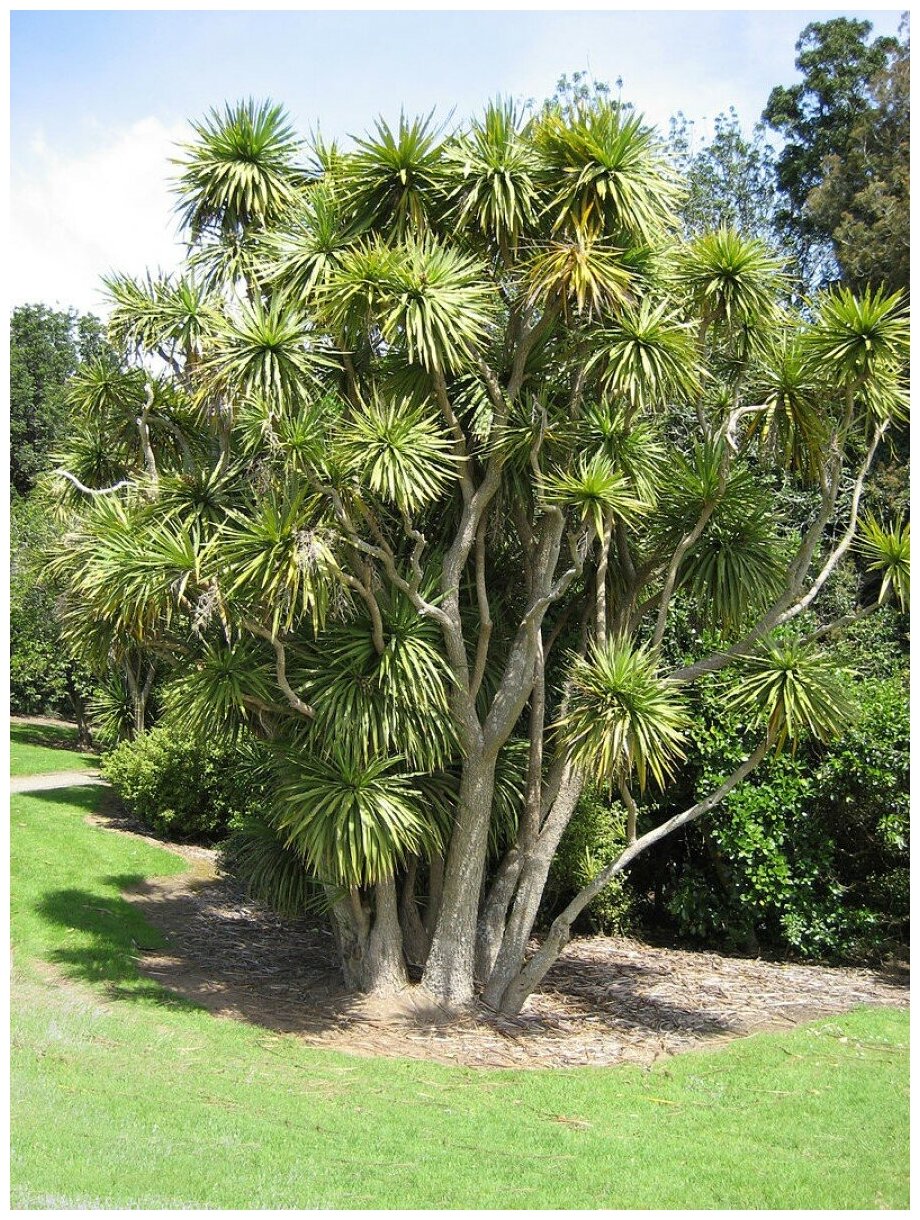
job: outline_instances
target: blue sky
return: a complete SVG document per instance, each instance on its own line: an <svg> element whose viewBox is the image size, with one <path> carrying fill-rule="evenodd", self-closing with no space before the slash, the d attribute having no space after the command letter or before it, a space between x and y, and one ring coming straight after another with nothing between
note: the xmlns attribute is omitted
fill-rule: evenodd
<svg viewBox="0 0 920 1220"><path fill-rule="evenodd" d="M98 276L112 266L138 273L146 264L173 266L179 253L169 212L168 155L189 120L229 98L270 96L285 104L303 134L318 123L327 137L361 133L375 115L396 116L400 109L464 117L497 94L540 99L551 93L559 74L588 67L598 80L623 79L623 95L661 126L679 109L701 124L734 104L747 128L757 120L773 84L795 81L794 42L807 22L844 14L870 18L876 33L896 33L900 11L804 10L778 11L592 11L138 12L23 11L11 13L11 125L13 262L12 303L38 299L99 309Z"/></svg>

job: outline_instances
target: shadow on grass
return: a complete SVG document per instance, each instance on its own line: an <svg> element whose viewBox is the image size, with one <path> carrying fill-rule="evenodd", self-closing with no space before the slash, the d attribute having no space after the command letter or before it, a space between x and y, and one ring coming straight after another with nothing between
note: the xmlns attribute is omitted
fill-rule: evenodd
<svg viewBox="0 0 920 1220"><path fill-rule="evenodd" d="M102 804L109 796L109 790L103 785L89 783L68 787L28 790L13 794L13 799L39 800L44 803L79 809L87 814L98 813Z"/></svg>
<svg viewBox="0 0 920 1220"><path fill-rule="evenodd" d="M36 906L37 913L45 922L66 930L64 939L77 942L54 950L46 958L70 978L100 986L109 998L151 1001L170 1008L191 1010L199 1006L174 994L139 973L135 959L141 953L159 950L165 945L164 937L153 928L122 898L85 889L70 888L47 893ZM105 878L106 883L124 890L141 884L146 880L142 874L127 874Z"/></svg>
<svg viewBox="0 0 920 1220"><path fill-rule="evenodd" d="M83 750L80 745L78 733L76 728L47 724L11 722L10 727L10 739L11 745L38 747L66 750L82 754L88 758L95 756L95 751Z"/></svg>
<svg viewBox="0 0 920 1220"><path fill-rule="evenodd" d="M102 877L106 887L133 894L133 900L107 899L74 888L47 895L40 907L44 919L84 933L84 944L58 949L52 959L71 975L105 987L109 997L128 1000L151 999L180 1007L184 1004L243 1019L248 1023L280 1033L319 1034L367 1019L366 999L344 990L329 932L305 921L284 921L263 915L233 894L225 879L205 879L192 887L181 883L174 891L140 874ZM644 994L650 977L658 972L638 963L618 963L615 972L586 964L551 980L551 990L565 996L568 1013L627 1027L643 1036L683 1030L708 1037L738 1032L733 1021L660 997ZM395 1020L425 1028L450 1022L449 1014L432 1008L422 992L409 989ZM557 1030L553 1015L534 1012L513 1023L515 1038L523 1042ZM144 952L152 954L139 976L135 958ZM483 1011L482 1020L493 1025L493 1018Z"/></svg>

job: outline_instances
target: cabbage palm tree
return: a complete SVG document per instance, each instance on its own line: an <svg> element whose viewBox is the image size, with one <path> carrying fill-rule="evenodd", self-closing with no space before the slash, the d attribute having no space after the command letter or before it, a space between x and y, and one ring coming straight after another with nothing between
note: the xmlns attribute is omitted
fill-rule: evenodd
<svg viewBox="0 0 920 1220"><path fill-rule="evenodd" d="M193 263L205 253L209 276L143 284L110 280L124 368L73 387L79 406L68 471L58 480L64 524L55 565L68 590L68 630L151 651L163 672L162 707L187 732L254 735L271 745L265 814L242 852L264 883L275 860L283 901L299 891L290 873L296 861L326 897L349 983L367 989L406 986L408 960L440 1004L462 1007L480 993L491 1006L516 1012L557 955L578 912L609 879L667 833L711 811L771 750L832 733L847 704L821 653L823 637L846 623L821 623L819 594L858 538L868 560L863 602L906 597L909 534L862 520L861 493L891 418L903 411L907 334L901 298L830 293L792 312L782 270L755 240L724 230L681 244L672 212L680 186L664 167L656 134L624 109L603 102L522 120L500 101L466 129L447 136L428 120L384 122L350 150L318 147L308 176L297 169L298 146L277 108L246 105L210 115L186 149L178 188ZM700 676L725 671L727 699L750 712L750 756L721 785L679 816L639 834L649 791L679 781ZM589 777L617 789L629 812L629 846L574 899L535 956L528 948L552 858ZM778 484L797 478L811 517L792 524L776 513ZM687 649L680 625L690 624L715 647ZM168 371L156 385L146 369L165 353Z"/></svg>

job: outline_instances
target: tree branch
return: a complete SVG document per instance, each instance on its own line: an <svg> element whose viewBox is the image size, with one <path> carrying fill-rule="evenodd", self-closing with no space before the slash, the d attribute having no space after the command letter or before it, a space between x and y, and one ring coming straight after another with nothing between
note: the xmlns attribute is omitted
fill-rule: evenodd
<svg viewBox="0 0 920 1220"><path fill-rule="evenodd" d="M569 939L572 924L581 912L614 877L625 869L636 857L680 827L697 819L717 806L765 757L771 743L767 736L723 784L703 800L638 838L615 859L597 873L593 879L577 894L554 921L541 947L529 960L516 978L506 990L502 1002L502 1012L517 1012L527 997L539 984Z"/></svg>
<svg viewBox="0 0 920 1220"><path fill-rule="evenodd" d="M100 489L95 489L85 486L78 478L68 471L62 468L58 468L54 473L66 478L82 493L94 496L110 494L130 485L131 479L124 479L109 487Z"/></svg>
<svg viewBox="0 0 920 1220"><path fill-rule="evenodd" d="M480 624L479 636L470 687L470 697L475 700L479 691L485 671L493 626L487 589L485 563L485 538L487 517L483 516L477 529L475 545L475 575Z"/></svg>
<svg viewBox="0 0 920 1220"><path fill-rule="evenodd" d="M876 427L874 437L854 484L848 529L805 595L795 600L824 529L833 513L839 481L839 471L828 479L822 498L822 510L810 528L790 566L790 583L753 629L741 640L725 651L673 672L669 677L674 682L687 683L706 673L717 672L729 664L770 631L796 617L810 606L852 543L855 536L859 505L864 483L879 443L887 427L885 422Z"/></svg>
<svg viewBox="0 0 920 1220"><path fill-rule="evenodd" d="M254 621L246 620L245 625L251 632L271 643L276 655L276 673L278 684L291 707L309 719L315 719L315 709L300 698L293 689L287 679L286 672L286 652L283 642L273 633Z"/></svg>

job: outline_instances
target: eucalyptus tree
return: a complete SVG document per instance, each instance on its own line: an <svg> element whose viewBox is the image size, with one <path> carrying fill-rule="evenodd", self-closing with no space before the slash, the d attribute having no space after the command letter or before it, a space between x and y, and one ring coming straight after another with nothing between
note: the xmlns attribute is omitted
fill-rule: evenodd
<svg viewBox="0 0 920 1220"><path fill-rule="evenodd" d="M759 241L724 229L682 242L674 212L681 192L656 136L630 109L602 101L523 118L502 101L453 133L425 119L383 123L351 147L297 145L280 110L247 104L211 115L182 155L177 190L189 237L189 269L172 279L111 278L111 338L125 354L120 384L144 387L105 419L105 459L83 440L101 433L97 404L88 392L59 496L69 519L54 566L70 586L68 629L149 651L165 669L165 713L190 731L233 734L244 726L271 747L268 831L324 888L348 981L367 990L406 985L408 964L438 1003L517 1010L560 952L578 913L604 883L656 840L711 810L772 751L804 735L828 736L846 713L845 690L819 649L846 622L816 622L822 588L858 536L885 571L883 599L906 587L889 562L906 534L897 522L859 528L862 487L892 419L904 413L907 324L901 297L833 291L796 314L783 268ZM697 678L724 670L726 698L749 712L747 755L717 789L663 825L649 825L648 795L679 775ZM550 863L586 782L608 785L623 806L626 846L563 911L536 953L528 949ZM716 652L680 656L671 625L679 612L718 634ZM804 529L776 517L777 489L794 480L811 511Z"/></svg>

